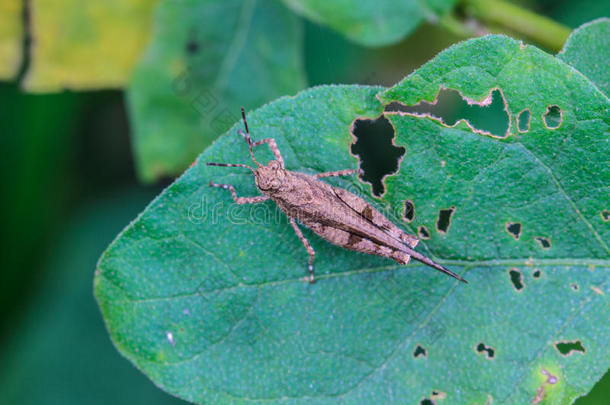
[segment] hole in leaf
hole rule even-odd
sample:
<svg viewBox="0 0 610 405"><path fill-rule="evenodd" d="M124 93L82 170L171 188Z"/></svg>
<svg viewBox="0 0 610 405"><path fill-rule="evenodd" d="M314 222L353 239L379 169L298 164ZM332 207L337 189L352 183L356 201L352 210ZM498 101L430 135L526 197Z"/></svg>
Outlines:
<svg viewBox="0 0 610 405"><path fill-rule="evenodd" d="M519 270L515 269L511 269L509 272L510 280L516 290L519 291L523 289L524 287L523 281L522 274Z"/></svg>
<svg viewBox="0 0 610 405"><path fill-rule="evenodd" d="M560 353L565 356L571 355L574 352L578 352L585 353L585 349L582 344L578 339L574 341L555 342L555 346Z"/></svg>
<svg viewBox="0 0 610 405"><path fill-rule="evenodd" d="M562 112L559 106L555 105L549 105L547 109L543 116L544 122L547 128L552 129L557 129L561 125L562 119Z"/></svg>
<svg viewBox="0 0 610 405"><path fill-rule="evenodd" d="M363 173L361 179L372 184L373 195L380 196L384 193L385 189L383 181L385 177L398 171L400 160L405 153L405 148L396 146L394 143L395 132L390 122L382 115L375 119L359 119L355 120L352 128L352 133L355 137L355 141L351 146L351 152L360 158L360 168Z"/></svg>
<svg viewBox="0 0 610 405"><path fill-rule="evenodd" d="M447 233L449 229L451 222L451 218L456 209L456 208L452 206L448 209L440 209L438 217L436 224L436 228L439 232L443 233Z"/></svg>
<svg viewBox="0 0 610 405"><path fill-rule="evenodd" d="M419 345L417 345L413 353L413 357L416 358L421 357L419 356L427 357L427 350L423 347Z"/></svg>
<svg viewBox="0 0 610 405"><path fill-rule="evenodd" d="M426 398L425 398L421 400L420 405L435 405L435 402L433 400Z"/></svg>
<svg viewBox="0 0 610 405"><path fill-rule="evenodd" d="M517 119L518 123L518 131L522 133L524 132L528 132L530 127L530 124L531 114L529 109L523 109L519 114Z"/></svg>
<svg viewBox="0 0 610 405"><path fill-rule="evenodd" d="M422 239L429 239L430 237L430 233L426 227L422 225L418 229L418 234L421 240Z"/></svg>
<svg viewBox="0 0 610 405"><path fill-rule="evenodd" d="M535 269L533 272L532 276L535 278L540 278L541 274L541 271L539 269Z"/></svg>
<svg viewBox="0 0 610 405"><path fill-rule="evenodd" d="M411 222L414 218L415 212L415 208L413 202L409 200L406 200L405 203L404 213L404 217L407 222Z"/></svg>
<svg viewBox="0 0 610 405"><path fill-rule="evenodd" d="M601 214L603 221L607 222L610 221L610 211L606 209L604 209L601 213Z"/></svg>
<svg viewBox="0 0 610 405"><path fill-rule="evenodd" d="M573 291L578 291L579 287L578 284L574 283L572 283L571 282L570 287Z"/></svg>
<svg viewBox="0 0 610 405"><path fill-rule="evenodd" d="M482 342L478 344L476 348L477 352L481 353L485 353L485 355L488 359L492 359L495 355L495 351L492 347L488 346L487 346Z"/></svg>
<svg viewBox="0 0 610 405"><path fill-rule="evenodd" d="M551 247L551 243L549 239L544 237L535 237L535 239L540 245L543 249L548 249Z"/></svg>
<svg viewBox="0 0 610 405"><path fill-rule="evenodd" d="M520 238L521 232L521 223L506 223L506 231L509 233L517 240Z"/></svg>
<svg viewBox="0 0 610 405"><path fill-rule="evenodd" d="M385 112L398 112L416 116L427 116L440 121L445 126L453 127L460 121L465 121L474 132L487 134L496 137L505 138L508 134L510 120L506 107L506 103L501 91L497 89L492 90L487 98L480 102L465 98L455 89L440 89L435 101L431 102L422 101L414 106L407 106L398 102L392 102L385 107Z"/></svg>

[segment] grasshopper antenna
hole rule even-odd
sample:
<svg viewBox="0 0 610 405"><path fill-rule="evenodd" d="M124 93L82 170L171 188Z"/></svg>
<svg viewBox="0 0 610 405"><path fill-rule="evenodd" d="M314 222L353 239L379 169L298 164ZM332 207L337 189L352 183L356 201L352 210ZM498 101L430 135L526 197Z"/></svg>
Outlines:
<svg viewBox="0 0 610 405"><path fill-rule="evenodd" d="M410 248L405 247L405 252L409 254L412 258L433 268L443 273L455 278L460 281L468 284L468 282L464 279L455 273L448 269L436 263L427 257Z"/></svg>
<svg viewBox="0 0 610 405"><path fill-rule="evenodd" d="M253 144L251 140L247 123L245 113L244 107L241 107L241 112L246 132L245 134L240 129L239 132L244 137L248 144L250 153L253 161L256 163L257 167L261 166L259 162L255 158L253 152ZM254 175L257 172L251 167L247 165L243 164L238 164L216 163L209 162L205 165L211 166L234 167L239 167L248 168Z"/></svg>
<svg viewBox="0 0 610 405"><path fill-rule="evenodd" d="M253 168L247 165L241 164L235 164L219 163L215 163L209 162L205 165L212 166L231 167L240 167L247 168L250 170L255 174L255 172Z"/></svg>
<svg viewBox="0 0 610 405"><path fill-rule="evenodd" d="M242 107L241 106L241 111L242 117L246 132L245 131L245 136L244 136L248 144L251 156L253 161L256 163L257 167L258 167L262 166L256 160L253 153L253 144L250 135L248 127L244 108Z"/></svg>

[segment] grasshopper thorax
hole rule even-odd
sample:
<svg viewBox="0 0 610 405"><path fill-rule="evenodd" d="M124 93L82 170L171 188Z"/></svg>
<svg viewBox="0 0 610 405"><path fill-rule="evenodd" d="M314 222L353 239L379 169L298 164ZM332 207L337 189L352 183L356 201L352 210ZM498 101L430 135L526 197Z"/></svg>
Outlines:
<svg viewBox="0 0 610 405"><path fill-rule="evenodd" d="M272 192L280 190L282 187L287 173L278 160L272 160L265 166L262 165L257 168L255 174L255 179L257 187L264 192Z"/></svg>

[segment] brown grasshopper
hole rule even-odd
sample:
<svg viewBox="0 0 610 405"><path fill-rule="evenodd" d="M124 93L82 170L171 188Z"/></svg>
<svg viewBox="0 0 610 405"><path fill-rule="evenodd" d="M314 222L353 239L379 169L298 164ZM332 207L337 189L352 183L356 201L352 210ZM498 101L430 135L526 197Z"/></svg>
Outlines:
<svg viewBox="0 0 610 405"><path fill-rule="evenodd" d="M309 254L308 266L310 283L315 282L313 263L315 254L314 250L297 225L297 220L321 237L331 243L348 249L390 258L401 264L407 264L411 257L433 268L464 282L465 280L453 272L417 252L413 249L419 241L416 237L406 234L383 215L363 199L343 189L318 181L321 178L350 175L356 171L351 169L320 173L312 175L286 170L280 152L274 139L268 138L252 143L243 107L241 111L246 132L238 131L248 143L251 157L256 165L256 170L245 164L208 163L206 165L247 168L254 173L256 186L264 195L252 197L238 197L233 186L225 184L208 183L212 187L229 189L236 204L260 203L272 199L287 216L292 227ZM263 166L254 158L253 147L267 143L276 159Z"/></svg>

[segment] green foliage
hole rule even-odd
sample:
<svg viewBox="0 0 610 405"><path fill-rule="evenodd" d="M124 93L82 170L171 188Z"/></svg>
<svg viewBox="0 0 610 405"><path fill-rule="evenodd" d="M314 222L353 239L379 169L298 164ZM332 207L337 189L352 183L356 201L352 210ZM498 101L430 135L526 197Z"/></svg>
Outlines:
<svg viewBox="0 0 610 405"><path fill-rule="evenodd" d="M22 93L16 85L0 84L0 183L2 187L2 208L0 220L7 236L4 253L0 259L3 281L0 285L0 320L19 315L13 310L15 303L29 295L24 292L31 288L38 275L39 254L33 254L48 242L48 235L60 220L62 209L68 199L66 191L73 182L69 165L70 159L74 154L74 140L77 129L72 118L83 115L82 106L88 97L82 94L57 94L37 96Z"/></svg>
<svg viewBox="0 0 610 405"><path fill-rule="evenodd" d="M579 1L567 0L537 0L537 10L544 10L548 16L561 23L566 24L573 28L576 28L592 20L601 16L610 16L610 3L596 0L583 0Z"/></svg>
<svg viewBox="0 0 610 405"><path fill-rule="evenodd" d="M305 81L301 58L301 22L279 3L273 0L263 0L256 2L251 0L209 1L189 0L184 2L165 2L160 5L156 18L156 30L151 44L136 69L129 87L129 100L134 131L134 140L138 171L141 178L146 181L179 174L190 164L200 151L221 133L225 132L239 117L239 107L253 108L281 95L292 94L304 87Z"/></svg>
<svg viewBox="0 0 610 405"><path fill-rule="evenodd" d="M610 57L610 18L602 18L586 24L575 30L569 38L562 51L558 54L558 58L572 66L586 76L607 96L610 94L610 69L609 65Z"/></svg>
<svg viewBox="0 0 610 405"><path fill-rule="evenodd" d="M452 9L457 0L425 0L421 1L413 0L404 1L392 0L373 1L369 0L354 2L347 0L334 1L316 0L282 0L296 12L314 21L328 26L340 32L355 42L369 46L379 46L388 45L399 41L412 32L424 21L436 21L439 17Z"/></svg>
<svg viewBox="0 0 610 405"><path fill-rule="evenodd" d="M186 403L169 396L156 389L148 380L118 355L108 338L91 293L91 266L107 242L152 194L151 191L127 191L123 190L83 204L87 208L77 210L54 242L44 265L46 275L23 314L11 324L0 351L0 404L57 405L76 404L99 405L112 404L116 405L149 404L177 405ZM33 284L31 276L25 283Z"/></svg>
<svg viewBox="0 0 610 405"><path fill-rule="evenodd" d="M94 290L112 338L119 350L163 389L188 400L201 403L414 403L426 398L469 403L530 403L538 396L545 403L569 403L589 390L608 367L610 268L610 227L602 214L610 205L608 186L608 100L584 75L574 75L572 68L553 56L505 37L490 36L453 46L391 89L356 86L323 86L275 101L248 115L253 138L275 137L290 170L314 172L358 167L357 158L350 154L352 120L380 116L386 103L395 101L409 105L434 98L441 87L455 88L470 99L483 100L494 87L503 91L512 123L504 139L473 132L464 122L448 128L434 119L386 113L396 130L395 143L407 149L398 173L386 179L387 192L380 201L369 195L369 186L352 177L328 181L363 195L411 233L425 225L431 235L418 248L469 279L467 286L417 264L398 266L388 260L347 251L331 245L304 231L317 253L317 284L304 283L306 254L299 240L270 201L257 206L237 206L226 191L207 187L208 180L233 184L242 197L258 194L248 170L204 166L206 162L249 163L248 149L232 128L200 156L196 164L168 188L113 242L99 261ZM557 130L544 127L543 116L551 104L561 107L562 121ZM516 131L516 115L527 107L532 112L529 132ZM455 207L447 233L436 229L440 209ZM411 224L401 219L406 199L413 201L416 211ZM555 346L560 343L579 342L560 347L583 347L565 356ZM256 151L258 160L271 159L270 151L262 146ZM510 223L520 223L518 238L506 231Z"/></svg>

